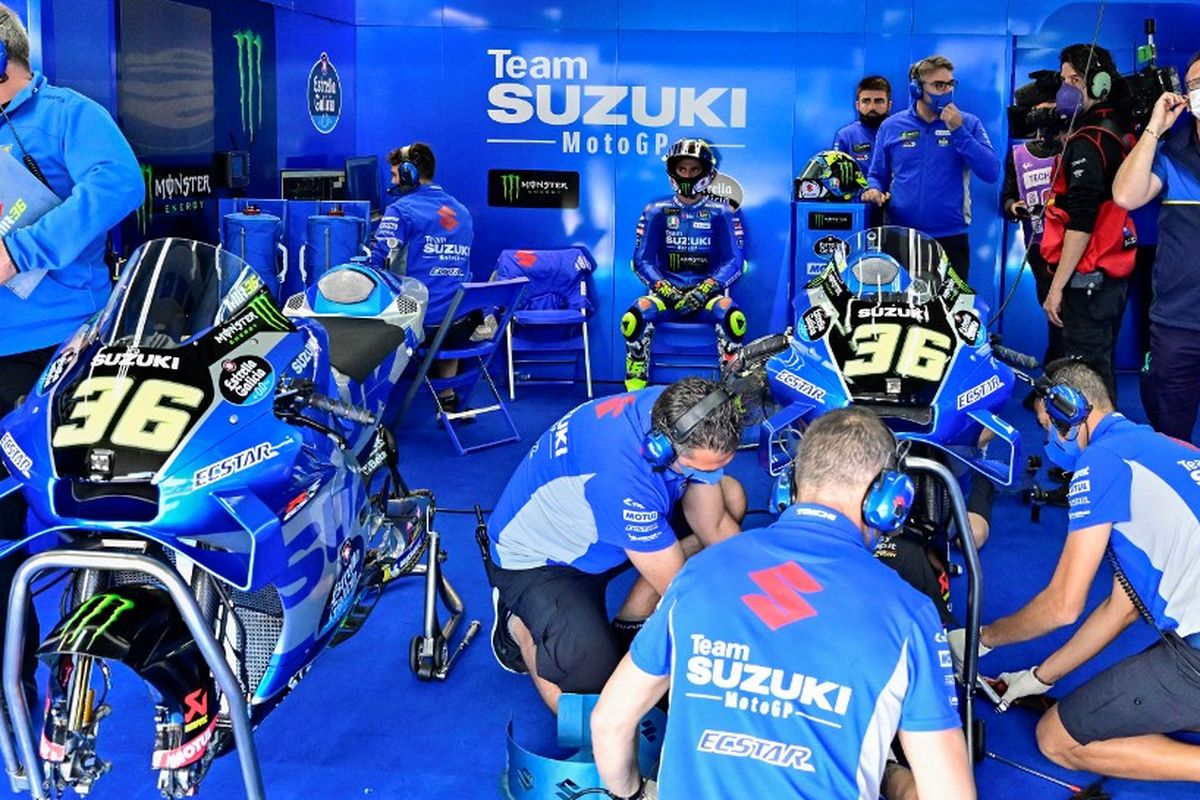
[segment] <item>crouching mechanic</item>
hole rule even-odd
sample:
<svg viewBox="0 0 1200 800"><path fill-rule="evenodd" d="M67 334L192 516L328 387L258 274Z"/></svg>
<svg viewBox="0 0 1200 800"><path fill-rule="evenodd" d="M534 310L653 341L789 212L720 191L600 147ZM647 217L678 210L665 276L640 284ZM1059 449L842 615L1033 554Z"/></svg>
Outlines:
<svg viewBox="0 0 1200 800"><path fill-rule="evenodd" d="M514 672L528 672L545 703L556 712L560 692L598 693L687 556L739 531L747 500L740 484L722 472L734 455L742 435L742 417L734 398L715 383L690 377L668 386L596 400L579 406L554 424L535 444L506 487L490 519L488 569L496 610L492 648L502 667ZM631 563L640 575L611 624L605 599L607 583ZM677 539L689 526L692 533Z"/></svg>
<svg viewBox="0 0 1200 800"><path fill-rule="evenodd" d="M1063 646L1033 668L1000 676L1010 686L1002 699L1002 708L1019 697L1046 693L1053 684L1102 650L1140 615L1158 629L1162 639L1140 653L1110 667L1067 696L1041 718L1037 728L1038 747L1051 761L1071 769L1131 779L1200 781L1200 747L1167 738L1166 733L1200 728L1200 539L1200 451L1126 419L1115 411L1106 383L1099 373L1084 363L1070 361L1049 376L1053 385L1038 411L1048 432L1047 455L1073 475L1069 488L1069 533L1051 582L1018 612L981 628L983 649L1029 640L1075 622L1082 613L1090 585L1107 550L1116 574L1109 594Z"/></svg>
<svg viewBox="0 0 1200 800"><path fill-rule="evenodd" d="M682 319L713 320L717 330L719 357L730 360L744 338L747 326L744 314L723 291L741 275L744 265L744 239L741 217L724 201L704 194L717 172L714 154L704 140L684 138L673 143L666 160L667 172L675 196L647 204L638 223L632 269L651 291L636 300L622 317L621 326L626 345L626 388L631 391L647 386L650 349L655 323Z"/></svg>
<svg viewBox="0 0 1200 800"><path fill-rule="evenodd" d="M676 578L605 687L591 720L595 760L608 791L619 797L637 797L641 790L634 745L639 718L670 688L671 707L657 786L662 799L743 797L876 800L887 771L887 795L911 797L915 788L922 800L969 800L976 797L942 628L931 602L872 556L869 519L884 528L902 522L904 508L896 503L905 477L894 468L895 438L869 410L852 407L828 413L809 426L799 446L793 504L770 527L746 532L694 557ZM897 731L913 772L886 768L888 748Z"/></svg>

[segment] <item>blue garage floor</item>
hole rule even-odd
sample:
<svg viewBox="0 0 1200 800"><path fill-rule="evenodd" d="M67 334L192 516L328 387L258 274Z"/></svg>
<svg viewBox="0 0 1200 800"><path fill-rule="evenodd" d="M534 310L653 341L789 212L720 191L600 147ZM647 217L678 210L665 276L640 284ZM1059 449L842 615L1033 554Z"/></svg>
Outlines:
<svg viewBox="0 0 1200 800"><path fill-rule="evenodd" d="M501 671L489 651L490 599L475 543L472 516L443 513L438 520L449 550L448 573L468 604L468 616L482 620L485 628L446 683L421 684L406 666L409 638L420 629L422 588L415 579L390 589L359 635L322 656L292 696L266 720L256 735L269 797L277 799L495 798L505 761L505 727L511 717L521 741L547 741L554 723L526 678ZM457 456L434 421L427 398L418 402L400 439L402 469L411 485L433 488L443 508L490 507L531 442L566 409L583 399L582 392L557 388L524 389L511 409L525 440L466 457ZM1049 580L1065 533L1065 510L1044 508L1040 525L1034 527L1015 490L998 496L991 540L983 551L985 621L1015 610ZM99 752L115 766L92 793L97 800L158 798L148 760L153 735L152 704L132 674L118 666L111 700L115 714L102 725ZM999 716L981 702L989 749L1075 784L1088 784L1094 777L1058 769L1038 754L1033 736L1036 717L1019 709ZM983 800L1067 798L1071 793L988 759L975 771ZM1065 632L1036 643L1001 649L982 661L986 674L1031 666L1067 638ZM1153 632L1139 622L1108 650L1058 687L1060 693L1153 640ZM1200 792L1195 785L1108 781L1108 790L1117 800L1195 798ZM243 796L236 758L226 756L214 765L200 796L225 799ZM747 485L752 508L766 506L767 482L752 453L740 453L730 471ZM1005 418L1022 428L1028 453L1039 450L1041 439L1030 414L1011 401ZM1122 406L1131 417L1142 420L1134 379L1122 378ZM1111 581L1106 571L1095 581L1092 604L1107 592ZM766 515L755 515L749 524L766 524ZM618 390L611 385L596 387L599 393Z"/></svg>

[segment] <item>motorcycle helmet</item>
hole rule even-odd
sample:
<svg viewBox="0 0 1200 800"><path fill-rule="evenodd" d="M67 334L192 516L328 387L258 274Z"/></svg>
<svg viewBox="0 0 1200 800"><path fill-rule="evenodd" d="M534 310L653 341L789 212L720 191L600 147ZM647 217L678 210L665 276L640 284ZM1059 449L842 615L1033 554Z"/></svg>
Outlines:
<svg viewBox="0 0 1200 800"><path fill-rule="evenodd" d="M866 179L857 163L850 155L836 150L825 150L817 153L810 159L796 180L796 199L835 202L848 202L854 200L858 193L868 188Z"/></svg>
<svg viewBox="0 0 1200 800"><path fill-rule="evenodd" d="M673 190L682 197L691 197L704 193L717 174L715 157L709 145L701 139L681 138L672 145L666 158L666 170ZM683 178L677 175L676 170L680 161L685 158L697 159L701 164L704 171L698 176L693 178Z"/></svg>

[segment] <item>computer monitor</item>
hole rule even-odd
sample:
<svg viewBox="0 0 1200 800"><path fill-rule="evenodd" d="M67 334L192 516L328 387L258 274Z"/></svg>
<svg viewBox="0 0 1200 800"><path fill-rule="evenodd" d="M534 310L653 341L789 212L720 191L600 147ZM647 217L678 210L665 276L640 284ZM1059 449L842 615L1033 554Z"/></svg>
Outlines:
<svg viewBox="0 0 1200 800"><path fill-rule="evenodd" d="M382 189L380 184L379 161L377 155L359 157L350 157L345 160L345 173L346 177L345 200L369 201L372 215L380 214L382 203Z"/></svg>
<svg viewBox="0 0 1200 800"><path fill-rule="evenodd" d="M310 200L327 201L344 199L345 172L337 170L311 169L280 169L280 197L289 200Z"/></svg>

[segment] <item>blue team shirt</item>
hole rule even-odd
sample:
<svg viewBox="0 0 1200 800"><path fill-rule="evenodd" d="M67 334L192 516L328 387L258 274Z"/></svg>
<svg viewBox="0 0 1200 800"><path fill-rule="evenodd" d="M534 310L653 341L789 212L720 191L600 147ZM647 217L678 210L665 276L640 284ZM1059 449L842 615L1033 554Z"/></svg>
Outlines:
<svg viewBox="0 0 1200 800"><path fill-rule="evenodd" d="M890 742L898 729L917 732L958 728L957 701L945 632L930 601L869 553L859 529L846 517L819 505L794 505L770 527L746 532L690 558L630 648L633 662L648 675L671 675L670 715L659 773L661 800L708 798L877 799Z"/></svg>
<svg viewBox="0 0 1200 800"><path fill-rule="evenodd" d="M429 303L425 315L426 325L435 326L441 322L459 285L471 277L469 262L473 236L473 223L469 210L437 184L424 184L399 198L388 206L377 228L372 245L369 263L375 268L386 268L393 250L398 256L391 266L395 271L421 281L429 291Z"/></svg>
<svg viewBox="0 0 1200 800"><path fill-rule="evenodd" d="M1112 522L1111 545L1122 570L1161 630L1176 630L1183 637L1200 631L1200 506L1200 450L1128 420L1119 413L1111 413L1098 424L1078 462L1068 491L1070 532Z"/></svg>
<svg viewBox="0 0 1200 800"><path fill-rule="evenodd" d="M1000 177L1001 165L978 117L962 111L962 124L952 132L941 118L927 123L916 113L915 102L907 109L889 116L880 126L868 175L868 186L883 192L891 192L891 198L884 210L888 224L914 228L937 238L965 233L971 220L969 186L969 175L972 171L984 182L993 183Z"/></svg>
<svg viewBox="0 0 1200 800"><path fill-rule="evenodd" d="M492 559L503 569L518 570L565 564L594 575L627 562L626 551L654 552L671 546L676 540L668 520L672 509L683 493L685 478L672 469L655 469L642 455L643 439L651 427L651 409L664 387L657 387L587 402L570 412L543 434L508 483L489 521Z"/></svg>
<svg viewBox="0 0 1200 800"><path fill-rule="evenodd" d="M879 129L867 127L857 120L836 131L832 148L848 154L859 164L865 176L868 170Z"/></svg>
<svg viewBox="0 0 1200 800"><path fill-rule="evenodd" d="M1200 332L1200 320L1195 312L1200 305L1200 271L1194 255L1200 250L1200 157L1196 127L1190 120L1177 128L1159 147L1151 170L1162 182L1162 203L1157 223L1158 241L1152 274L1153 294L1149 314L1152 321L1161 324Z"/></svg>

